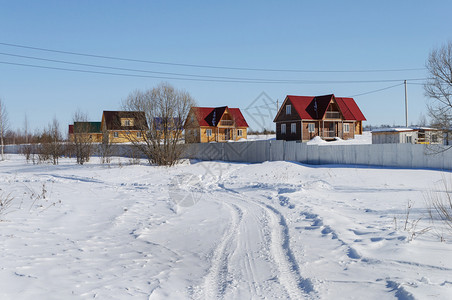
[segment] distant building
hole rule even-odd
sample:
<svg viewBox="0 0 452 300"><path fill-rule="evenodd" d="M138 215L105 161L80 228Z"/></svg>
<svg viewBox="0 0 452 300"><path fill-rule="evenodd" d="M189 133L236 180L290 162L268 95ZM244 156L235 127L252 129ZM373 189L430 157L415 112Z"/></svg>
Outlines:
<svg viewBox="0 0 452 300"><path fill-rule="evenodd" d="M409 128L385 128L377 129L372 131L372 144L399 143L422 144L443 144L443 136L442 131L433 128L421 127L411 127Z"/></svg>
<svg viewBox="0 0 452 300"><path fill-rule="evenodd" d="M247 131L248 125L239 108L229 108L227 105L222 107L192 107L189 112L184 126L185 132L185 141L188 143L224 142L229 141L234 141L247 138Z"/></svg>
<svg viewBox="0 0 452 300"><path fill-rule="evenodd" d="M317 136L325 140L331 140L337 137L344 139L350 139L354 138L355 134L362 134L362 121L366 120L353 98L335 97L333 94L321 96L299 96L287 95L274 120L276 124L276 140L295 140L308 141Z"/></svg>
<svg viewBox="0 0 452 300"><path fill-rule="evenodd" d="M135 141L139 142L144 140L144 136L148 128L145 113L140 111L103 111L101 126L101 130L105 133L111 143L122 143Z"/></svg>
<svg viewBox="0 0 452 300"><path fill-rule="evenodd" d="M70 125L69 126L68 135L69 133L69 141L73 142L74 140L74 136L77 135L81 135L84 137L82 138L87 138L92 142L96 143L97 142L102 142L102 138L103 136L101 128L101 122L74 122L74 124Z"/></svg>

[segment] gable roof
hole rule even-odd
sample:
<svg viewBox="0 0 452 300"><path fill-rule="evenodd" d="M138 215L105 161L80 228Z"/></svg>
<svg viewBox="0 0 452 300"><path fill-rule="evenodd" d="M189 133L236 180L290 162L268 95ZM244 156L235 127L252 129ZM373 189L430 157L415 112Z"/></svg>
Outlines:
<svg viewBox="0 0 452 300"><path fill-rule="evenodd" d="M141 111L103 111L103 121L105 121L106 130L144 130L148 128L147 122L146 120L145 113ZM121 126L121 118L132 118L135 120L133 126Z"/></svg>
<svg viewBox="0 0 452 300"><path fill-rule="evenodd" d="M249 127L239 108L230 108L227 106L223 106L221 107L193 107L191 108L200 126L208 126L217 127L219 122L227 109L234 120L237 127Z"/></svg>
<svg viewBox="0 0 452 300"><path fill-rule="evenodd" d="M301 119L312 120L318 120L323 119L324 116L332 99L336 99L336 102L345 120L351 120L362 121L366 120L353 98L335 97L333 93L328 95L316 96L303 96L287 95L285 102L289 101L297 112ZM282 105L274 120L275 123L284 106Z"/></svg>

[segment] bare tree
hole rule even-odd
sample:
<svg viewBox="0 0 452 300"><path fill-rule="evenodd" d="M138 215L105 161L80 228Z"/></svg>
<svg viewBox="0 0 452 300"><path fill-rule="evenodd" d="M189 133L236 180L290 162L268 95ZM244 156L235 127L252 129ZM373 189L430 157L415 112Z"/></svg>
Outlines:
<svg viewBox="0 0 452 300"><path fill-rule="evenodd" d="M62 135L59 128L59 122L55 117L49 125L42 133L39 139L38 154L38 158L40 162L52 161L53 165L57 165L61 156L63 156L63 150Z"/></svg>
<svg viewBox="0 0 452 300"><path fill-rule="evenodd" d="M5 141L4 141L6 133L8 129L8 116L5 105L1 98L0 99L0 136L1 160L4 160L4 147Z"/></svg>
<svg viewBox="0 0 452 300"><path fill-rule="evenodd" d="M430 77L424 85L425 95L432 99L428 106L430 116L432 120L432 125L445 131L448 142L452 124L452 41L449 42L441 46L440 48L432 50L429 55L426 65Z"/></svg>
<svg viewBox="0 0 452 300"><path fill-rule="evenodd" d="M88 162L91 156L92 152L92 146L93 142L92 138L89 134L91 130L90 122L86 121L88 120L87 114L82 112L78 110L74 115L73 119L74 123L73 128L73 137L72 144L73 144L77 161L78 164L82 165L86 162Z"/></svg>
<svg viewBox="0 0 452 300"><path fill-rule="evenodd" d="M133 134L129 134L130 140L136 148L145 155L151 164L172 166L180 159L183 153L183 146L181 143L183 136L183 126L191 107L195 105L195 101L187 92L176 89L168 83L162 83L151 90L141 91L135 91L129 95L127 99L123 102L123 109L131 111L144 112L148 127L142 127L142 131L140 135Z"/></svg>

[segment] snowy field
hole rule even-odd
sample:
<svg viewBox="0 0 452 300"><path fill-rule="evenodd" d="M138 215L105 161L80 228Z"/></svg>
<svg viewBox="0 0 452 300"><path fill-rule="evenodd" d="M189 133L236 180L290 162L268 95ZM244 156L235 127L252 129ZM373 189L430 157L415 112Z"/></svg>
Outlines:
<svg viewBox="0 0 452 300"><path fill-rule="evenodd" d="M73 160L65 159L58 166L27 164L22 156L10 155L7 161L0 162L0 197L13 196L14 200L7 214L0 215L0 299L331 299L452 299L452 243L450 234L429 221L425 202L430 194L443 191L442 181L452 181L452 174L439 171L371 168L348 166L310 166L287 162L268 162L260 164L242 164L211 162L187 162L172 168L129 165L125 158L120 164L116 157L110 166L98 164L97 157L85 166L77 166ZM412 207L407 216L408 202Z"/></svg>

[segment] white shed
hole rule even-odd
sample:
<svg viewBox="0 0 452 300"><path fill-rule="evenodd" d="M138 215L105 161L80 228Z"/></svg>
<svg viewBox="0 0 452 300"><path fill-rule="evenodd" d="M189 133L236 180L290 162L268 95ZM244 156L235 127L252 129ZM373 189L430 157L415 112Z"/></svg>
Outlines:
<svg viewBox="0 0 452 300"><path fill-rule="evenodd" d="M410 128L383 128L377 129L372 131L372 144L398 143L409 143L413 144L416 143L418 136L418 131L414 129Z"/></svg>

